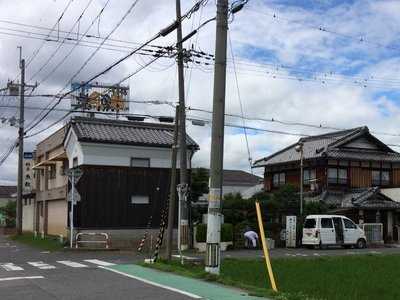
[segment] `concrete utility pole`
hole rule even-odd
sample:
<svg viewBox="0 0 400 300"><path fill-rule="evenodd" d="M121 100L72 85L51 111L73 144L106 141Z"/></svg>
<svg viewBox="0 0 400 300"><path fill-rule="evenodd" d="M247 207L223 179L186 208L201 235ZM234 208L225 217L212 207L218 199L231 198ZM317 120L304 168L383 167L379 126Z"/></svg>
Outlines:
<svg viewBox="0 0 400 300"><path fill-rule="evenodd" d="M186 133L185 99L184 76L183 51L182 42L181 8L180 0L176 0L176 17L178 22L177 31L177 44L178 54L177 58L178 68L179 96L179 133L180 173L180 185L184 188L179 189L180 197L179 196L180 214L179 233L181 250L187 250L189 243L189 232L187 193L188 187L187 156Z"/></svg>
<svg viewBox="0 0 400 300"><path fill-rule="evenodd" d="M19 128L18 135L19 133L18 144L18 165L17 188L17 199L16 220L16 224L17 234L20 235L22 234L22 208L23 186L23 168L24 138L24 104L25 82L25 60L21 58L22 49L20 47L20 68L21 72L20 93L19 121Z"/></svg>
<svg viewBox="0 0 400 300"><path fill-rule="evenodd" d="M223 165L224 131L225 98L226 78L226 54L227 50L228 10L228 0L217 0L217 16L215 54L214 81L213 105L211 150L210 169L209 194L208 204L207 241L205 264L205 271L214 274L219 274L220 270L220 250L221 228L221 209L222 187Z"/></svg>
<svg viewBox="0 0 400 300"><path fill-rule="evenodd" d="M166 256L167 260L171 260L172 253L173 235L174 224L175 216L176 189L176 174L177 154L178 132L179 107L179 106L176 107L174 130L174 135L172 148L171 161L171 171L170 192L169 199L168 224L167 231L166 252Z"/></svg>

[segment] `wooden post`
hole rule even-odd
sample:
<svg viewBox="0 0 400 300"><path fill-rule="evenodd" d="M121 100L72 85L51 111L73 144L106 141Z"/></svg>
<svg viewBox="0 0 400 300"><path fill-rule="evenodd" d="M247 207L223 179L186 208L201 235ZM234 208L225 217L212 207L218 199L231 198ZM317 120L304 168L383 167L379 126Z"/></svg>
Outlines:
<svg viewBox="0 0 400 300"><path fill-rule="evenodd" d="M266 240L263 225L261 212L260 205L258 201L256 201L255 204L256 206L257 216L259 227L261 238L264 255L268 273L272 289L276 292L278 292L275 281L270 260L268 248L266 242Z"/></svg>

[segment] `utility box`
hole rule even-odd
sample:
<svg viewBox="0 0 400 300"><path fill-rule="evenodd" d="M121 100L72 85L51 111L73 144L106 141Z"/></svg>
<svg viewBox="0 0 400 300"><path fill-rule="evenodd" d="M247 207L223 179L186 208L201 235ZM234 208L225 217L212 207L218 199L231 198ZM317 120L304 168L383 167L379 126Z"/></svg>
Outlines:
<svg viewBox="0 0 400 300"><path fill-rule="evenodd" d="M296 246L296 224L297 220L296 216L286 216L286 247L289 248L295 248Z"/></svg>

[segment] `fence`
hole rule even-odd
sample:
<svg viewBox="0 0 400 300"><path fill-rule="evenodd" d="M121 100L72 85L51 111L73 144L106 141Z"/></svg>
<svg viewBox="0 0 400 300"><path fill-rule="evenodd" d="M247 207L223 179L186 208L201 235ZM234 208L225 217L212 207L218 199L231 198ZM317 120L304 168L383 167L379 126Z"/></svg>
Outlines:
<svg viewBox="0 0 400 300"><path fill-rule="evenodd" d="M381 223L363 223L365 224L361 224L361 227L364 231L367 239L367 243L371 244L378 243L383 243L383 224Z"/></svg>
<svg viewBox="0 0 400 300"><path fill-rule="evenodd" d="M84 233L78 233L76 236L76 248L78 248L80 244L103 244L107 250L108 248L109 250L110 238L109 240L109 235L106 233L93 233L95 232L86 233L82 232ZM82 241L82 236L86 236L90 239L83 240ZM96 236L97 237L104 238L100 240L96 240Z"/></svg>

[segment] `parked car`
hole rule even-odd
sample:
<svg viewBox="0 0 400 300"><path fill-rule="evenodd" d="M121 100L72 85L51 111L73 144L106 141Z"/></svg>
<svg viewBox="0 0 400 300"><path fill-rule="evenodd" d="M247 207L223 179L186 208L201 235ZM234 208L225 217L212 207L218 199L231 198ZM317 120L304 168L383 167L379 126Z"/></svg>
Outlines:
<svg viewBox="0 0 400 300"><path fill-rule="evenodd" d="M316 247L325 248L328 246L338 246L349 247L354 246L360 249L366 247L366 237L364 231L348 218L340 215L310 215L306 217L303 228L302 245L309 247Z"/></svg>

